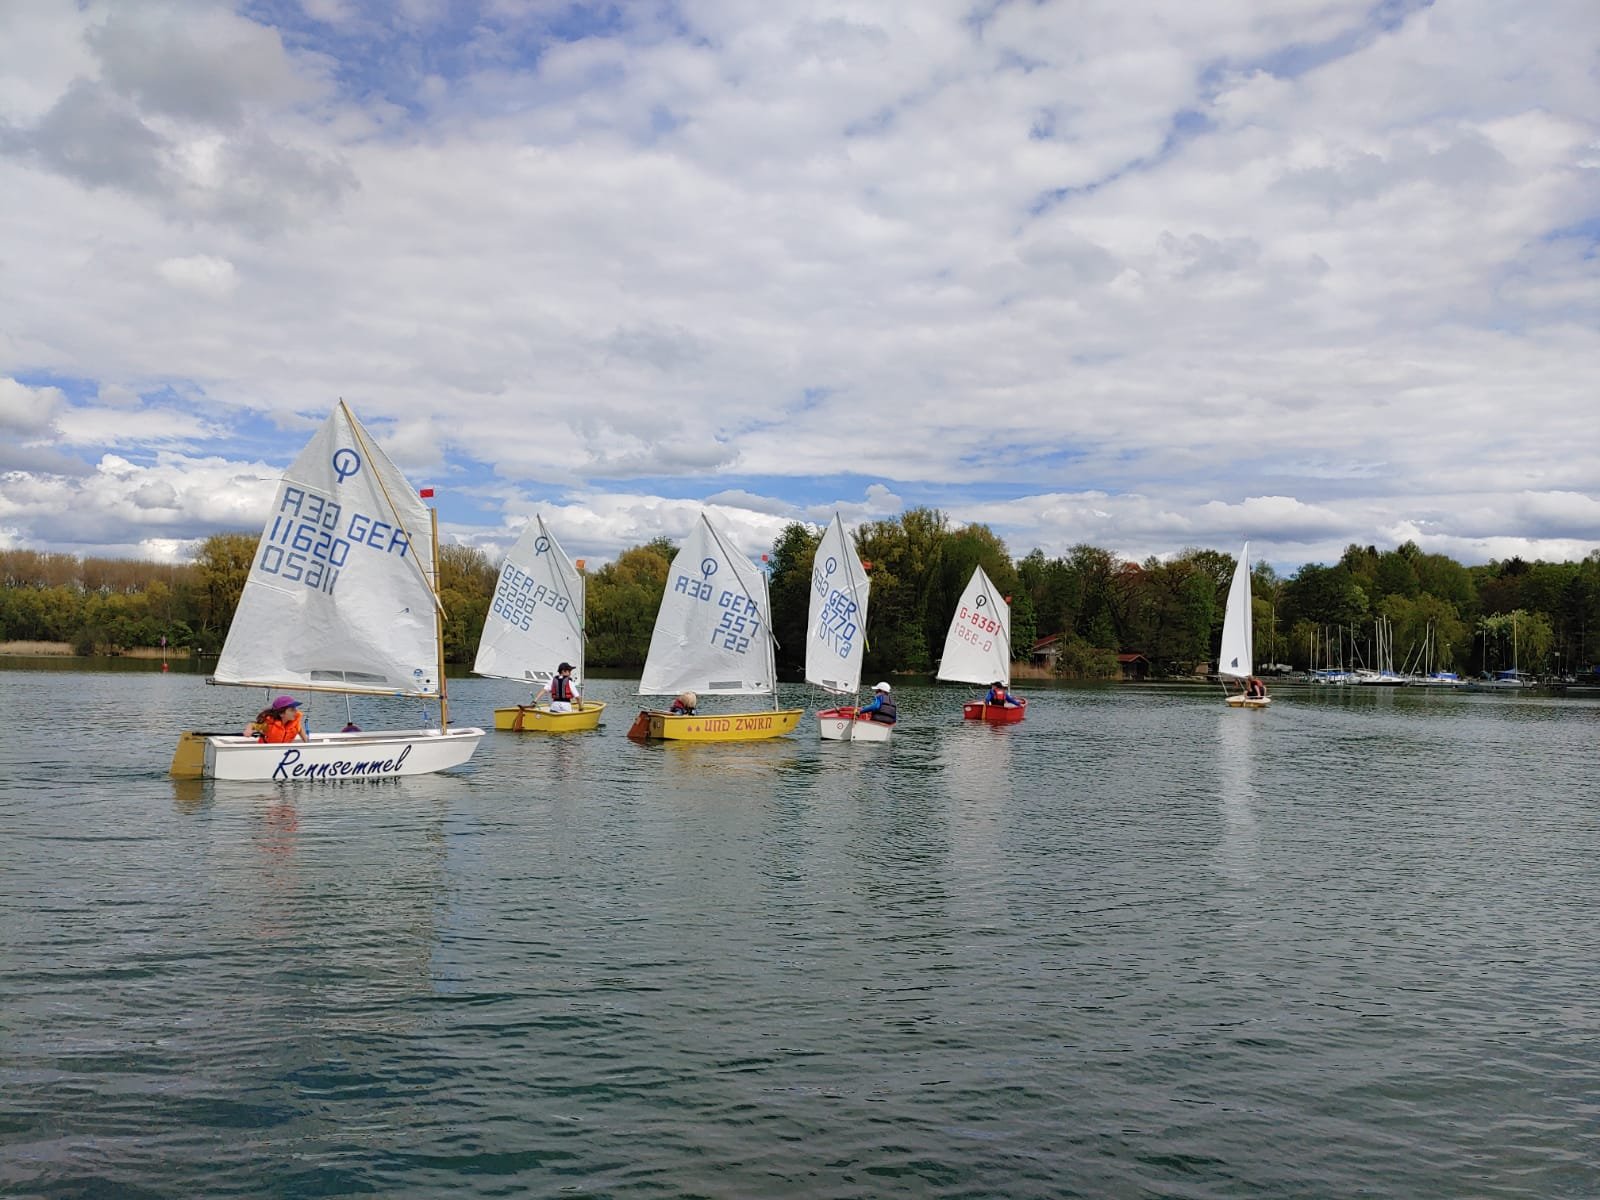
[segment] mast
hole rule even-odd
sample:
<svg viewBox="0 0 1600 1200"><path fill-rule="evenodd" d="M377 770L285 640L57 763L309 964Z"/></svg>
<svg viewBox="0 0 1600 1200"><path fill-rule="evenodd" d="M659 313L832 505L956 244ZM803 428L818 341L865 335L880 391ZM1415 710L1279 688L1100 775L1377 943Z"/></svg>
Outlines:
<svg viewBox="0 0 1600 1200"><path fill-rule="evenodd" d="M432 549L432 576L429 582L435 599L434 611L441 732L448 731L448 713L443 630L443 611L440 599L439 578L440 574L437 508L429 506Z"/></svg>
<svg viewBox="0 0 1600 1200"><path fill-rule="evenodd" d="M771 626L770 588L766 569L760 572L763 591L763 619L767 629L766 648L768 663L768 676L771 681L772 708L775 713L778 709L777 684L775 665L775 656L776 638Z"/></svg>

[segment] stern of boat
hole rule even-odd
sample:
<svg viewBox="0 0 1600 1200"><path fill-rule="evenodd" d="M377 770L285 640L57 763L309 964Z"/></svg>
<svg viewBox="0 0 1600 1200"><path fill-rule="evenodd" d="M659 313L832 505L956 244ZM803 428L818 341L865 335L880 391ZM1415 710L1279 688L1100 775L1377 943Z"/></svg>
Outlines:
<svg viewBox="0 0 1600 1200"><path fill-rule="evenodd" d="M200 779L206 776L206 762L207 734L184 730L180 735L168 772L172 777L182 779Z"/></svg>

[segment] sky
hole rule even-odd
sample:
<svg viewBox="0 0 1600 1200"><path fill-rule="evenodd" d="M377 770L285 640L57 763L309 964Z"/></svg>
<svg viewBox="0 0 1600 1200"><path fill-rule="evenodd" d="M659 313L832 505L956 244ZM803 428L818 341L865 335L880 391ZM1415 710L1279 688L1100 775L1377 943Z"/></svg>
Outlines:
<svg viewBox="0 0 1600 1200"><path fill-rule="evenodd" d="M1088 543L1136 560L1206 546L1293 568L1336 559L1347 544L1417 545L1471 564L1512 557L1575 560L1600 547L1600 458L1592 444L1600 352L1600 10L1593 0L977 0L643 0L606 4L520 0L7 0L0 26L0 547L183 561L210 533L260 529L280 473L342 397L417 486L435 487L444 538L499 554L538 511L572 554L600 561L658 535L680 538L709 506L751 553L767 548L788 521L861 523L924 505L994 528L1016 556Z"/></svg>

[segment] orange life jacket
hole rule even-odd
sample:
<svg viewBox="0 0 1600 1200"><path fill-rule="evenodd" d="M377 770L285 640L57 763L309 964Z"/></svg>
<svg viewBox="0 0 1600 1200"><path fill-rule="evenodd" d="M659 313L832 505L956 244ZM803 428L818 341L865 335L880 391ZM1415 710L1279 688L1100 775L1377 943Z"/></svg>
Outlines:
<svg viewBox="0 0 1600 1200"><path fill-rule="evenodd" d="M268 743L285 743L299 740L303 726L303 718L301 713L295 709L290 717L278 718L268 716L262 723L262 741Z"/></svg>

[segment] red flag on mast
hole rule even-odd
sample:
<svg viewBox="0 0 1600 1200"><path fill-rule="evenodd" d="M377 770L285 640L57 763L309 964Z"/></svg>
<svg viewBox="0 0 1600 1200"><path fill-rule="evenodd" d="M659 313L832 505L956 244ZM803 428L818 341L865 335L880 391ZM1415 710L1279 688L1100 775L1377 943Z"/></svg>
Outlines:
<svg viewBox="0 0 1600 1200"><path fill-rule="evenodd" d="M419 489L419 497L425 499L434 497L434 490L431 486L425 488Z"/></svg>

